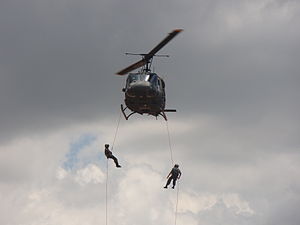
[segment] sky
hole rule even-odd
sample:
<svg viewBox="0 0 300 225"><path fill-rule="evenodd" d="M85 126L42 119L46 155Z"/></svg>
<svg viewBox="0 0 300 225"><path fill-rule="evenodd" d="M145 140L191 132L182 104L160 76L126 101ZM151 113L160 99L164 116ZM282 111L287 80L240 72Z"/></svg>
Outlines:
<svg viewBox="0 0 300 225"><path fill-rule="evenodd" d="M107 219L108 225L157 225L174 224L176 214L176 224L203 225L283 225L298 225L300 221L299 209L300 205L300 103L300 63L300 2L296 0L188 0L184 1L90 0L1 0L0 5L0 225L86 225L105 224ZM120 115L120 105L124 100L122 89L126 78L114 74L140 59L134 56L124 56L125 52L147 53L174 29L185 29L158 53L171 57L154 59L154 70L166 81L167 108L175 108L178 112L168 114L168 124L161 118L144 115L134 115L127 121ZM182 174L175 190L164 188L166 177L175 162L179 164ZM105 143L113 145L112 151L118 158L122 168L116 168L111 160L107 162L103 152Z"/></svg>

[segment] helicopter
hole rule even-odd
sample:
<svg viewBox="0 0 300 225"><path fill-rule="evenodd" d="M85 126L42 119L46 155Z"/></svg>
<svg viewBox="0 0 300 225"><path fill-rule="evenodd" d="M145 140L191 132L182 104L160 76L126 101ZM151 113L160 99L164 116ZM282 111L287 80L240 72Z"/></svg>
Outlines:
<svg viewBox="0 0 300 225"><path fill-rule="evenodd" d="M155 73L151 71L153 57L169 57L169 55L156 55L157 52L162 48L179 33L184 29L175 29L170 33L157 45L147 54L143 54L125 53L127 55L138 55L142 57L142 59L135 63L116 73L118 75L124 75L128 74L125 86L122 90L125 94L125 100L124 100L126 107L121 104L121 111L127 121L131 115L136 113L141 114L146 114L154 116L157 118L160 114L167 122L166 112L176 112L176 109L165 109L166 98L165 91L165 83L163 79ZM129 73L130 72L139 68L141 67L140 71L136 73ZM129 114L125 114L127 109L130 110Z"/></svg>

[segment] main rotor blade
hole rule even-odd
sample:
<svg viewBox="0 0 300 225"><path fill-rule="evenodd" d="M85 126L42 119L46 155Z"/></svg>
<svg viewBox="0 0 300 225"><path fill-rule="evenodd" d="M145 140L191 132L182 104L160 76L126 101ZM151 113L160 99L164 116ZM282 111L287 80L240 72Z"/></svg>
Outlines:
<svg viewBox="0 0 300 225"><path fill-rule="evenodd" d="M162 48L171 40L179 33L184 30L182 29L178 29L174 30L164 39L155 47L145 56L145 59L149 59L151 58Z"/></svg>
<svg viewBox="0 0 300 225"><path fill-rule="evenodd" d="M124 75L130 72L131 71L143 66L148 62L144 59L141 60L135 63L120 71L115 74L120 75Z"/></svg>
<svg viewBox="0 0 300 225"><path fill-rule="evenodd" d="M175 29L177 30L173 30L170 34L169 32L168 36L164 39L155 47L147 54L144 55L143 59L137 62L122 70L116 73L118 75L124 75L130 72L131 71L143 66L147 64L149 60L150 59L163 47L179 33L184 30L182 29Z"/></svg>

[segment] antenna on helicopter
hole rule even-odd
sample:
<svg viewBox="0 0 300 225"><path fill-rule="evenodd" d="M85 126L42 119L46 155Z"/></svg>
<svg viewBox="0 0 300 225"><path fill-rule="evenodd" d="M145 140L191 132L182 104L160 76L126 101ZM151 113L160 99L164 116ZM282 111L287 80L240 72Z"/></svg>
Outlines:
<svg viewBox="0 0 300 225"><path fill-rule="evenodd" d="M154 56L147 61L145 65L141 66L144 67L140 70L143 71L144 71L148 72L152 70L150 69L152 65L153 57L169 57L171 56L164 54L160 54L158 55L152 55ZM138 53L130 53L126 52L125 55L138 55L143 57L144 60L144 57L148 54Z"/></svg>
<svg viewBox="0 0 300 225"><path fill-rule="evenodd" d="M162 48L179 33L184 29L177 29L175 30L174 30L164 39L155 47L148 53L146 54L124 53L127 55L139 55L143 57L142 60L139 61L116 73L118 75L124 75L133 70L146 65L146 66L145 70L149 70L149 63L150 65L154 56L163 57L170 57L166 55L154 55Z"/></svg>

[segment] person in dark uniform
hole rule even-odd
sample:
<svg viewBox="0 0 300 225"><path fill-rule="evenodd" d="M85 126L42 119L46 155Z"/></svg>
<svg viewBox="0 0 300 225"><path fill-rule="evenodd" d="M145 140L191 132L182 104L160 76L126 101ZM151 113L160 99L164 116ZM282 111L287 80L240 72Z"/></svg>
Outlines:
<svg viewBox="0 0 300 225"><path fill-rule="evenodd" d="M166 185L163 187L165 188L169 187L168 186L171 182L173 179L173 184L172 188L174 189L174 188L176 184L176 180L180 178L181 176L181 171L179 169L179 165L177 164L176 163L169 174L168 173L167 180L168 178Z"/></svg>
<svg viewBox="0 0 300 225"><path fill-rule="evenodd" d="M116 167L120 168L121 167L118 162L118 159L111 153L113 152L109 150L109 144L105 144L105 152L104 150L105 155L107 158L108 160L109 158L113 159L116 165Z"/></svg>

